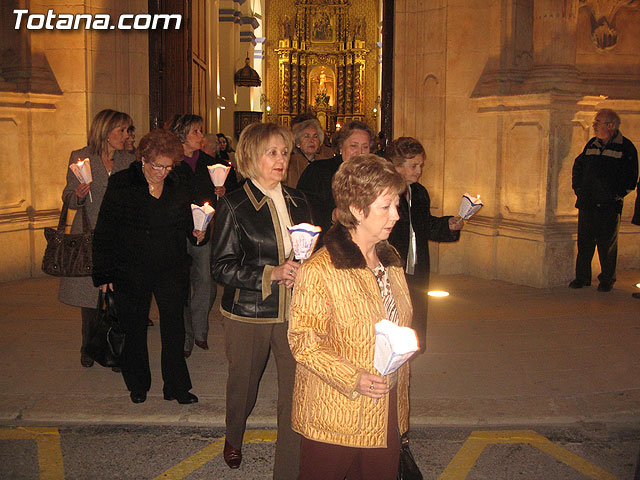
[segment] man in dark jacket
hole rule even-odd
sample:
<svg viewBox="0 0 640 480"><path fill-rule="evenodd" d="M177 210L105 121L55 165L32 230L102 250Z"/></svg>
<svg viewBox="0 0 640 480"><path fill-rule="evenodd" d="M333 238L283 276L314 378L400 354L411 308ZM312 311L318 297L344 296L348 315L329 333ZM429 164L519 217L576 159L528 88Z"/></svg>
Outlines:
<svg viewBox="0 0 640 480"><path fill-rule="evenodd" d="M619 132L620 118L613 110L603 109L598 111L593 123L595 137L589 140L581 154L576 158L572 173L572 186L577 198L575 207L579 209L578 220L578 251L576 263L576 278L569 284L569 288L581 288L591 284L591 263L595 248L597 246L601 269L598 291L609 292L615 282L617 255L618 234L624 197L635 187L638 175L638 163L637 150L631 142Z"/></svg>

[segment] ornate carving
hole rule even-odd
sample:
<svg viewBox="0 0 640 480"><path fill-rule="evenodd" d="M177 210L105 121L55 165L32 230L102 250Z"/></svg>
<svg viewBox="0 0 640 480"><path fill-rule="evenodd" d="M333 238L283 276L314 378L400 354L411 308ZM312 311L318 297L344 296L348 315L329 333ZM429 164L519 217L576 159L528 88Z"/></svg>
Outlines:
<svg viewBox="0 0 640 480"><path fill-rule="evenodd" d="M640 0L580 0L580 7L585 7L589 9L591 20L591 38L597 50L602 51L608 50L614 48L617 43L618 33L615 27L616 14L620 8L627 7L635 8L640 4Z"/></svg>
<svg viewBox="0 0 640 480"><path fill-rule="evenodd" d="M322 111L329 127L332 131L336 121L344 122L354 118L362 118L372 105L367 105L376 98L377 80L376 52L366 46L376 44L376 28L366 28L375 25L379 15L377 2L366 0L284 0L270 3L268 14L279 21L270 22L267 34L278 38L275 47L267 48L267 57L271 51L278 55L279 62L278 75L267 73L272 79L268 91L277 88L270 96L279 98L278 121L284 124L300 113L309 110ZM319 77L324 67L324 78Z"/></svg>

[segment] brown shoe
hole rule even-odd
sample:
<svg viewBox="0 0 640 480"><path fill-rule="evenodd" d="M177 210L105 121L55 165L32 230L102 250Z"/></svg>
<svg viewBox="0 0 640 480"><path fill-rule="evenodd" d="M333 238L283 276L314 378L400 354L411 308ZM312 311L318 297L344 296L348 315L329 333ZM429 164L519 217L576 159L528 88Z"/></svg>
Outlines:
<svg viewBox="0 0 640 480"><path fill-rule="evenodd" d="M242 460L242 455L241 450L237 449L232 446L225 440L225 444L223 454L224 459L226 463L231 469L235 469L239 468Z"/></svg>
<svg viewBox="0 0 640 480"><path fill-rule="evenodd" d="M208 350L209 348L208 344L206 340L204 341L194 340L195 345L204 350Z"/></svg>
<svg viewBox="0 0 640 480"><path fill-rule="evenodd" d="M94 362L93 358L87 355L83 352L81 352L81 358L80 362L83 367L88 368L93 366Z"/></svg>

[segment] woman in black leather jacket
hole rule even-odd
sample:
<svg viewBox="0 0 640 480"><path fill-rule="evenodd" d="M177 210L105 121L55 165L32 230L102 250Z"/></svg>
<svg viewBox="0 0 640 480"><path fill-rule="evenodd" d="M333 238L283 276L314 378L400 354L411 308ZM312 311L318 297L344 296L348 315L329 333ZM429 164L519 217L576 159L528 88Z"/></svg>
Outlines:
<svg viewBox="0 0 640 480"><path fill-rule="evenodd" d="M303 194L281 184L286 175L293 139L289 131L274 124L251 124L241 133L236 153L238 172L248 179L242 187L220 198L214 219L211 275L220 283L224 284L224 293L221 302L221 311L224 318L225 346L229 367L227 384L225 461L230 468L239 468L242 458L241 447L247 419L255 404L260 380L268 359L270 348L274 352L278 375L278 434L273 478L297 478L300 437L291 428L291 405L296 363L290 351L287 339L287 316L291 293L299 264L293 260L293 253L287 226L311 221L310 207Z"/></svg>

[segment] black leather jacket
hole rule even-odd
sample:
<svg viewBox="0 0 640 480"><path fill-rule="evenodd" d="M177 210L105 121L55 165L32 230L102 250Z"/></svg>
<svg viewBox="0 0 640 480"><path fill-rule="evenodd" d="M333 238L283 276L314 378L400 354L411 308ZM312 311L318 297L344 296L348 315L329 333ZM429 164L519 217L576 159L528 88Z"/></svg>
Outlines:
<svg viewBox="0 0 640 480"><path fill-rule="evenodd" d="M224 285L224 293L221 302L221 311L226 318L255 323L271 323L284 322L290 293L285 287L269 280L273 268L285 262L284 245L275 206L272 200L264 195L249 179L242 187L220 198L214 219L211 273L215 280ZM310 208L306 198L301 192L283 185L282 190L293 225L304 222L312 223Z"/></svg>

